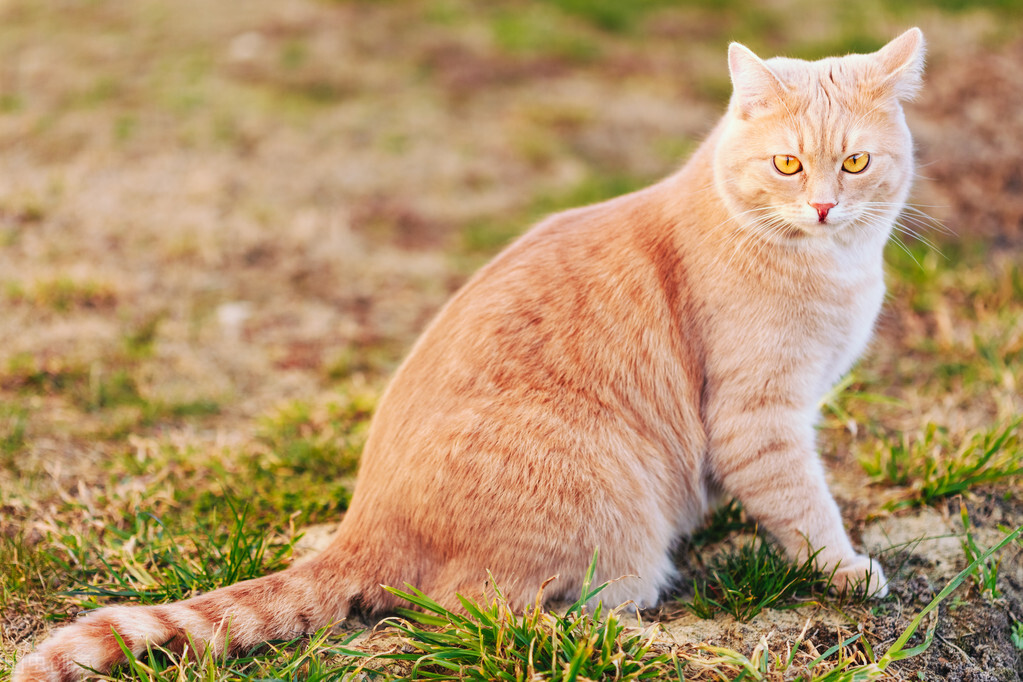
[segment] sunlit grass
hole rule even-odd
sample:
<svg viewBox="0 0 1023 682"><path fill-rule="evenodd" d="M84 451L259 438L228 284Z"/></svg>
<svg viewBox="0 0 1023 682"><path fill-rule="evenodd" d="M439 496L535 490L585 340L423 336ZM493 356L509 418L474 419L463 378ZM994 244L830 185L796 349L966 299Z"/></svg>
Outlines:
<svg viewBox="0 0 1023 682"><path fill-rule="evenodd" d="M960 499L960 518L963 525L963 534L960 541L967 562L977 567L972 577L979 592L990 600L998 599L1001 595L998 587L999 571L1001 564L1001 557L990 557L983 561L977 560L982 552L971 529L971 523L967 506L964 501Z"/></svg>
<svg viewBox="0 0 1023 682"><path fill-rule="evenodd" d="M212 514L201 519L196 527L174 532L168 529L158 517L145 512L135 514L124 528L110 528L100 548L82 547L83 567L76 575L77 586L67 592L72 596L88 598L93 605L99 598L115 598L145 604L156 604L180 600L227 585L285 568L289 564L296 536L285 542L280 541L279 533L250 522L247 511L229 502L222 506L222 515Z"/></svg>
<svg viewBox="0 0 1023 682"><path fill-rule="evenodd" d="M830 594L833 588L831 575L818 570L815 564L817 552L800 562L793 562L784 556L773 544L755 536L735 546L728 547L713 556L693 582L694 596L689 600L683 600L683 605L700 618L711 619L723 613L740 622L748 622L767 609L786 609L835 601L836 597ZM843 604L852 600L861 601L870 597L860 586L854 586L850 592L837 597Z"/></svg>
<svg viewBox="0 0 1023 682"><path fill-rule="evenodd" d="M0 574L0 611L10 616L18 612L26 613L34 609L43 609L49 615L58 610L62 599L53 592L63 582L69 578L69 565L54 552L27 541L22 534L11 536L0 534L0 565L4 566Z"/></svg>
<svg viewBox="0 0 1023 682"><path fill-rule="evenodd" d="M1023 535L1023 526L1001 538L998 543L977 555L973 561L944 587L911 621L881 656L875 654L874 647L862 633L842 641L808 662L804 658L796 664L796 656L803 645L805 632L792 643L785 643L783 651L772 654L766 635L749 656L729 648L706 645L699 645L700 655L686 657L693 666L706 674L709 679L738 681L742 679L759 680L792 679L802 682L852 682L890 678L889 669L895 664L920 655L927 651L933 643L940 618L933 616L917 645L909 645L923 624L926 616L937 609L961 584L975 574L979 567L989 561L1008 544ZM817 673L818 666L825 668Z"/></svg>
<svg viewBox="0 0 1023 682"><path fill-rule="evenodd" d="M117 301L117 293L113 286L105 282L94 280L77 280L66 277L56 278L38 280L26 286L16 283L8 283L6 289L7 299L14 304L27 304L61 313L66 313L76 309L113 308Z"/></svg>
<svg viewBox="0 0 1023 682"><path fill-rule="evenodd" d="M348 675L358 672L359 667L349 656L344 656L341 648L349 644L359 633L342 638L333 635L329 626L309 636L288 641L272 642L260 646L249 653L233 658L215 655L210 648L197 654L197 648L192 642L180 654L160 647L150 647L145 654L136 657L119 638L126 662L116 667L111 675L98 675L96 679L147 682L262 682L268 680L289 680L308 682L349 679Z"/></svg>
<svg viewBox="0 0 1023 682"><path fill-rule="evenodd" d="M1004 424L972 432L966 437L954 439L941 427L930 423L921 433L911 436L904 434L889 441L875 443L873 451L860 457L860 463L874 482L905 488L902 498L888 504L893 508L930 504L936 500L965 492L976 487L1015 482L1023 478L1023 462L1021 458L1021 428L1023 417Z"/></svg>
<svg viewBox="0 0 1023 682"><path fill-rule="evenodd" d="M596 552L585 577L579 599L562 615L536 606L519 615L512 609L491 576L494 596L483 604L459 597L465 614L450 611L413 587L387 590L411 603L417 610L400 609L403 619L388 620L405 638L416 652L384 655L380 659L405 661L411 664L409 679L519 680L530 679L552 680L612 679L627 680L682 678L676 659L659 641L656 626L643 630L628 628L621 622L620 609L607 609L596 599L607 584L593 585L597 557Z"/></svg>

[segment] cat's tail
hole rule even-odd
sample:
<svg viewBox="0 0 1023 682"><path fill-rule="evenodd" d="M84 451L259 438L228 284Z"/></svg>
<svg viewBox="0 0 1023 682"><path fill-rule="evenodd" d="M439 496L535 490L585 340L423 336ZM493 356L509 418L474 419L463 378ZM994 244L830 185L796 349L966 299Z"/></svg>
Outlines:
<svg viewBox="0 0 1023 682"><path fill-rule="evenodd" d="M35 651L22 659L15 668L10 682L71 682L83 679L91 669L105 674L116 664L126 659L121 646L139 656L149 647L158 646L177 652L187 649L200 656L209 648L214 654L243 652L266 640L293 638L335 623L347 616L352 604L358 602L362 590L344 576L337 563L322 555L310 561L271 575L238 583L177 603L149 606L113 606L99 609L58 630Z"/></svg>

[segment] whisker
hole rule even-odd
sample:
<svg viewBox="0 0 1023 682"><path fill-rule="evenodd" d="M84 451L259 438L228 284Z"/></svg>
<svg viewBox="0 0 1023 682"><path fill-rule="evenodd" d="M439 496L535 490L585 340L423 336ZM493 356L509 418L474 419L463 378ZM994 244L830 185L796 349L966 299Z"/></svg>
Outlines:
<svg viewBox="0 0 1023 682"><path fill-rule="evenodd" d="M890 241L894 242L901 250L907 254L920 269L924 269L922 265L913 254L906 244L899 238L897 234L893 232L890 238Z"/></svg>

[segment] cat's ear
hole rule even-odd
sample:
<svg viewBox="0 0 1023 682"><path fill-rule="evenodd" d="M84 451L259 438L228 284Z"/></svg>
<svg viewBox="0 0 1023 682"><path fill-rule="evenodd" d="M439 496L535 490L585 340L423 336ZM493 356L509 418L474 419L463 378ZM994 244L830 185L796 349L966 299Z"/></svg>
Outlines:
<svg viewBox="0 0 1023 682"><path fill-rule="evenodd" d="M733 86L732 102L741 118L747 118L761 108L768 106L770 102L784 96L787 89L778 77L763 60L742 44L733 42L729 47L728 60L731 79Z"/></svg>
<svg viewBox="0 0 1023 682"><path fill-rule="evenodd" d="M904 100L913 98L921 87L925 52L925 42L921 29L914 27L905 32L871 55L881 78L877 85L879 90L878 94Z"/></svg>

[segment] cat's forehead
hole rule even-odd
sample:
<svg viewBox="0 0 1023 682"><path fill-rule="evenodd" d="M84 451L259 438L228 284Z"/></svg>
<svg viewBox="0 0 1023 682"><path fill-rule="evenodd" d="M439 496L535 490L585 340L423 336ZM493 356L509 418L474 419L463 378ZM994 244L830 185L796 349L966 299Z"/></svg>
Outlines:
<svg viewBox="0 0 1023 682"><path fill-rule="evenodd" d="M812 115L808 113L773 116L773 124L761 128L761 141L773 153L796 153L805 160L815 158L832 160L850 152L874 149L886 134L886 128L865 123L863 117L850 112L832 108Z"/></svg>
<svg viewBox="0 0 1023 682"><path fill-rule="evenodd" d="M866 146L886 127L884 123L897 105L892 100L879 101L868 94L862 84L869 79L868 66L859 54L844 57L830 58L812 62L786 58L773 58L766 62L786 87L788 92L783 102L778 102L775 133L791 148L806 153L827 155Z"/></svg>
<svg viewBox="0 0 1023 682"><path fill-rule="evenodd" d="M784 57L774 57L764 62L778 78L793 92L805 92L809 89L823 87L833 92L844 93L860 90L862 84L872 76L871 63L864 55L849 55L842 57L832 57L814 61L809 61Z"/></svg>

